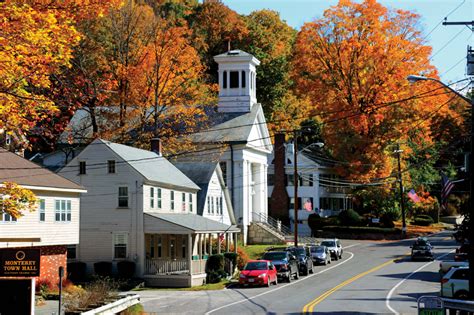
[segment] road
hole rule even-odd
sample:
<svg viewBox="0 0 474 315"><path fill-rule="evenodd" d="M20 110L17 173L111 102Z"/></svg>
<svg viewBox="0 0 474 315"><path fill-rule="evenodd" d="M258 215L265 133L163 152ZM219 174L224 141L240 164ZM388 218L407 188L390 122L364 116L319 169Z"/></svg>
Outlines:
<svg viewBox="0 0 474 315"><path fill-rule="evenodd" d="M343 259L326 266L317 267L315 274L304 277L290 283L280 283L269 288L230 288L219 291L140 291L141 300L146 312L162 314L294 314L304 313L329 314L416 314L416 301L419 296L427 294L437 295L439 291L439 261L429 262L412 262L407 255L414 240L388 242L343 240L344 251ZM437 259L449 259L456 246L455 242L451 240L449 232L444 232L430 237Z"/></svg>

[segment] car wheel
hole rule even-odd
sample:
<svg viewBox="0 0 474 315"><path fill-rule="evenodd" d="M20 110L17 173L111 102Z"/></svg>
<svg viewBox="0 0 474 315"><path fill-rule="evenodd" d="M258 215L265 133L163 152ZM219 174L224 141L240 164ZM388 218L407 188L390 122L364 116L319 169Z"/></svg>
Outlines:
<svg viewBox="0 0 474 315"><path fill-rule="evenodd" d="M339 260L337 259L339 259L337 255L336 255L334 260L337 261Z"/></svg>
<svg viewBox="0 0 474 315"><path fill-rule="evenodd" d="M338 258L341 259L342 259L342 252L340 253Z"/></svg>
<svg viewBox="0 0 474 315"><path fill-rule="evenodd" d="M294 277L295 280L299 279L300 274L299 276L299 270L297 270Z"/></svg>
<svg viewBox="0 0 474 315"><path fill-rule="evenodd" d="M315 266L311 265L310 272L312 274L314 274L314 267Z"/></svg>
<svg viewBox="0 0 474 315"><path fill-rule="evenodd" d="M291 272L289 272L286 277L287 282L290 283L291 281Z"/></svg>
<svg viewBox="0 0 474 315"><path fill-rule="evenodd" d="M269 287L271 286L270 275L269 277L268 275L267 280L266 286Z"/></svg>

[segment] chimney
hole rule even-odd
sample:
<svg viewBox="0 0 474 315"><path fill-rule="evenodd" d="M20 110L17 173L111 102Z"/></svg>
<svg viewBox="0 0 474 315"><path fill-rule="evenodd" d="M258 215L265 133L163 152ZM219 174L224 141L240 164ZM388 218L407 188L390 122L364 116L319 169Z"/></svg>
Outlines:
<svg viewBox="0 0 474 315"><path fill-rule="evenodd" d="M152 151L156 153L160 156L162 156L162 152L161 151L162 147L160 138L159 138L156 137L151 139L151 151Z"/></svg>
<svg viewBox="0 0 474 315"><path fill-rule="evenodd" d="M274 186L270 201L270 216L281 220L284 224L288 225L289 221L289 197L286 188L287 182L285 170L286 159L285 136L284 134L275 134L274 153Z"/></svg>

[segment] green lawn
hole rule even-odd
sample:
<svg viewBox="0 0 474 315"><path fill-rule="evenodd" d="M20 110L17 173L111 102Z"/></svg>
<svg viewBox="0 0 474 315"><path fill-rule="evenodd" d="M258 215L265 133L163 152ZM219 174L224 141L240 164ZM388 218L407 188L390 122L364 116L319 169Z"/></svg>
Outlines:
<svg viewBox="0 0 474 315"><path fill-rule="evenodd" d="M248 256L250 260L262 258L261 257L266 250L268 248L273 246L271 245L249 245L245 246L241 246L242 250L247 253ZM274 246L279 246L277 245L276 245Z"/></svg>
<svg viewBox="0 0 474 315"><path fill-rule="evenodd" d="M134 291L154 290L161 291L193 291L214 290L221 290L223 289L230 284L230 281L226 280L222 281L218 283L206 284L205 285L188 288L160 288L152 287L138 288L131 290Z"/></svg>

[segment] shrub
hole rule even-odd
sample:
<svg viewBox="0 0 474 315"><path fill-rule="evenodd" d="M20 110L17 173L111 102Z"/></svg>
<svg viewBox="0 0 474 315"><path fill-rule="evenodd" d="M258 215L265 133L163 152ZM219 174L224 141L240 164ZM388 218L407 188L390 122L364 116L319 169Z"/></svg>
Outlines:
<svg viewBox="0 0 474 315"><path fill-rule="evenodd" d="M427 217L418 216L414 218L413 223L413 224L421 226L428 226L434 223L434 221L431 217L427 216Z"/></svg>
<svg viewBox="0 0 474 315"><path fill-rule="evenodd" d="M242 270L249 259L249 257L245 251L240 247L237 247L237 266L239 270ZM234 251L234 246L231 246L231 251Z"/></svg>
<svg viewBox="0 0 474 315"><path fill-rule="evenodd" d="M345 226L326 226L323 231L331 232L352 233L352 234L371 233L393 234L401 233L400 232L400 230L396 228L392 228L372 227L359 227L349 226L351 227Z"/></svg>
<svg viewBox="0 0 474 315"><path fill-rule="evenodd" d="M64 308L66 312L71 312L86 308L90 306L96 305L101 305L111 298L117 296L117 284L109 279L100 279L96 281L91 283L83 290L79 287L71 292L65 291L64 298Z"/></svg>
<svg viewBox="0 0 474 315"><path fill-rule="evenodd" d="M208 258L206 268L208 272L223 270L224 268L224 256L220 254L215 254L217 255L212 255Z"/></svg>
<svg viewBox="0 0 474 315"><path fill-rule="evenodd" d="M393 228L395 226L393 222L393 217L388 213L383 213L380 219L380 222L383 227L388 228Z"/></svg>
<svg viewBox="0 0 474 315"><path fill-rule="evenodd" d="M49 279L40 279L36 282L35 289L36 293L38 294L38 293L44 298L46 298L50 292L51 292L54 290L54 286Z"/></svg>
<svg viewBox="0 0 474 315"><path fill-rule="evenodd" d="M86 263L82 262L69 262L71 263L67 263L67 268L68 276L67 276L71 281L76 282L80 282L85 281L86 275L86 271L87 267Z"/></svg>
<svg viewBox="0 0 474 315"><path fill-rule="evenodd" d="M342 225L347 226L360 226L362 222L362 219L360 215L355 211L351 209L347 209L349 210L342 211L338 216L340 221Z"/></svg>
<svg viewBox="0 0 474 315"><path fill-rule="evenodd" d="M228 259L232 262L232 266L235 267L237 264L238 254L234 252L226 252L225 254L224 252L224 257Z"/></svg>
<svg viewBox="0 0 474 315"><path fill-rule="evenodd" d="M94 271L96 275L103 277L111 277L112 273L112 262L96 262L98 263L94 263Z"/></svg>
<svg viewBox="0 0 474 315"><path fill-rule="evenodd" d="M135 266L136 268L135 262L131 261L120 261L117 263L118 277L124 279L129 279L133 277L135 273Z"/></svg>

